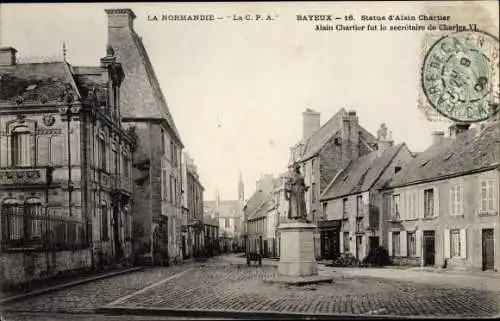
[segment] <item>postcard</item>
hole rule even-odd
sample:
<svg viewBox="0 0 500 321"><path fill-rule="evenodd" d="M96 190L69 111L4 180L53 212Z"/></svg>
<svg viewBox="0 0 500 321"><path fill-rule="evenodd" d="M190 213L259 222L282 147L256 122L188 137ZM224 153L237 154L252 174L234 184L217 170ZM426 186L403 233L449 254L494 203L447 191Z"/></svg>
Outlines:
<svg viewBox="0 0 500 321"><path fill-rule="evenodd" d="M300 319L421 317L498 318L500 311L500 246L499 5L496 1L315 1L254 2L1 3L0 8L0 244L0 320L73 320L158 319Z"/></svg>

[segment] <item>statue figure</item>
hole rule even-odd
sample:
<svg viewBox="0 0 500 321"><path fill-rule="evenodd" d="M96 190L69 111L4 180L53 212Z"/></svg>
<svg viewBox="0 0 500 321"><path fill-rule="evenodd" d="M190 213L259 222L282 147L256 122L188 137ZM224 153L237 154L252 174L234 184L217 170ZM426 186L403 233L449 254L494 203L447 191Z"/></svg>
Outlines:
<svg viewBox="0 0 500 321"><path fill-rule="evenodd" d="M108 44L106 47L106 52L108 57L113 57L115 53L114 50L111 45Z"/></svg>
<svg viewBox="0 0 500 321"><path fill-rule="evenodd" d="M385 123L382 123L379 130L377 132L377 140L381 141L385 141L387 137L388 133L388 131L387 127Z"/></svg>
<svg viewBox="0 0 500 321"><path fill-rule="evenodd" d="M295 164L293 171L287 179L285 189L286 201L287 199L289 203L288 218L291 219L303 221L307 221L307 214L305 200L305 193L309 188L305 183L304 179L300 172L300 168L298 164Z"/></svg>

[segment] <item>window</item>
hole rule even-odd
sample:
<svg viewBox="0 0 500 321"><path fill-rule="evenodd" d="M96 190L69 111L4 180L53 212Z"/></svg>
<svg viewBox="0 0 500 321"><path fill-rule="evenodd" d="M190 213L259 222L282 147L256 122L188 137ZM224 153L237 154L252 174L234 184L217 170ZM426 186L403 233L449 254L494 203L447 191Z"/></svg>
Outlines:
<svg viewBox="0 0 500 321"><path fill-rule="evenodd" d="M173 203L174 199L173 201L173 177L174 176L170 175L169 180L169 201Z"/></svg>
<svg viewBox="0 0 500 321"><path fill-rule="evenodd" d="M16 127L13 131L11 136L12 164L14 166L32 166L32 154L33 147L31 143L32 139L32 136L27 127Z"/></svg>
<svg viewBox="0 0 500 321"><path fill-rule="evenodd" d="M225 218L225 222L224 226L225 224L225 228L229 228L230 226L230 219L229 218Z"/></svg>
<svg viewBox="0 0 500 321"><path fill-rule="evenodd" d="M104 201L101 205L101 240L105 240L104 241L108 240L108 210L107 206L105 202Z"/></svg>
<svg viewBox="0 0 500 321"><path fill-rule="evenodd" d="M360 195L356 197L356 208L358 218L363 216L363 200L361 195Z"/></svg>
<svg viewBox="0 0 500 321"><path fill-rule="evenodd" d="M350 250L350 241L349 232L344 232L343 235L343 241L344 253L348 253Z"/></svg>
<svg viewBox="0 0 500 321"><path fill-rule="evenodd" d="M104 139L100 138L101 139L98 139L99 158L100 160L99 165L100 169L105 170L107 161L106 158L106 147Z"/></svg>
<svg viewBox="0 0 500 321"><path fill-rule="evenodd" d="M177 181L177 178L174 178L174 205L178 205L177 204L179 200Z"/></svg>
<svg viewBox="0 0 500 321"><path fill-rule="evenodd" d="M409 257L416 257L416 236L415 232L410 232L408 233L407 234L407 252Z"/></svg>
<svg viewBox="0 0 500 321"><path fill-rule="evenodd" d="M451 186L450 195L450 214L453 215L462 215L463 193L462 186L458 184Z"/></svg>
<svg viewBox="0 0 500 321"><path fill-rule="evenodd" d="M357 218L356 221L356 232L360 233L363 232L364 232L363 223L363 218Z"/></svg>
<svg viewBox="0 0 500 321"><path fill-rule="evenodd" d="M433 217L434 215L434 193L433 189L428 189L424 190L424 218L429 217Z"/></svg>
<svg viewBox="0 0 500 321"><path fill-rule="evenodd" d="M392 238L392 256L397 257L395 256L400 256L400 232L391 232L393 233Z"/></svg>
<svg viewBox="0 0 500 321"><path fill-rule="evenodd" d="M342 201L342 208L343 218L347 218L348 216L347 209L347 205L348 199L346 198L345 197Z"/></svg>
<svg viewBox="0 0 500 321"><path fill-rule="evenodd" d="M174 144L171 140L170 143L170 159L173 165L174 159Z"/></svg>
<svg viewBox="0 0 500 321"><path fill-rule="evenodd" d="M407 212L406 210L409 219L412 219L417 218L417 198L418 194L416 193L409 193L407 197Z"/></svg>
<svg viewBox="0 0 500 321"><path fill-rule="evenodd" d="M392 196L392 218L395 219L400 219L400 195L398 194Z"/></svg>
<svg viewBox="0 0 500 321"><path fill-rule="evenodd" d="M328 203L326 202L325 201L322 205L323 209L323 216L326 220L327 216L327 207Z"/></svg>
<svg viewBox="0 0 500 321"><path fill-rule="evenodd" d="M317 194L316 183L312 183L311 190L312 198L312 202L316 202L317 198Z"/></svg>
<svg viewBox="0 0 500 321"><path fill-rule="evenodd" d="M493 211L497 208L495 208L494 199L494 181L492 180L486 180L481 182L480 198L481 200L481 211L484 212Z"/></svg>
<svg viewBox="0 0 500 321"><path fill-rule="evenodd" d="M130 167L130 161L128 157L126 155L124 158L124 167L123 172L125 177L128 178L130 177L130 170L129 165Z"/></svg>
<svg viewBox="0 0 500 321"><path fill-rule="evenodd" d="M27 222L29 222L28 231L29 234L28 239L32 240L41 238L42 234L42 222L41 218L42 212L42 205L40 200L36 198L30 198L25 201L24 213L28 219Z"/></svg>
<svg viewBox="0 0 500 321"><path fill-rule="evenodd" d="M118 162L119 160L118 155L116 150L113 150L113 154L112 152L113 157L113 161L112 166L111 173L113 173L113 174L117 172L119 168Z"/></svg>
<svg viewBox="0 0 500 321"><path fill-rule="evenodd" d="M453 229L455 230L450 230L450 254L452 258L455 257L460 257L461 252L460 235L460 230L458 229Z"/></svg>

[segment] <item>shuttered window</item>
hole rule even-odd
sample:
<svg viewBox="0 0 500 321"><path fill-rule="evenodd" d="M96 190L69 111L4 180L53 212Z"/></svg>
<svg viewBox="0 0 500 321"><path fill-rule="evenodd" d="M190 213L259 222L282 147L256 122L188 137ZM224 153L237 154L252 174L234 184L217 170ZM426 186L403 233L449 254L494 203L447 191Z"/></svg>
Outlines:
<svg viewBox="0 0 500 321"><path fill-rule="evenodd" d="M450 253L451 257L460 257L460 251L461 247L460 240L460 230L456 229L452 230L450 230Z"/></svg>
<svg viewBox="0 0 500 321"><path fill-rule="evenodd" d="M410 257L416 257L417 255L417 250L416 233L414 232L410 232L408 233L407 234L407 255Z"/></svg>
<svg viewBox="0 0 500 321"><path fill-rule="evenodd" d="M495 199L494 194L496 192L495 189L494 181L492 180L486 180L481 182L481 186L480 195L481 204L480 207L482 212L485 212L494 211L496 208L494 200Z"/></svg>
<svg viewBox="0 0 500 321"><path fill-rule="evenodd" d="M401 255L400 248L401 250L400 241L400 232L392 232L392 256L399 256Z"/></svg>

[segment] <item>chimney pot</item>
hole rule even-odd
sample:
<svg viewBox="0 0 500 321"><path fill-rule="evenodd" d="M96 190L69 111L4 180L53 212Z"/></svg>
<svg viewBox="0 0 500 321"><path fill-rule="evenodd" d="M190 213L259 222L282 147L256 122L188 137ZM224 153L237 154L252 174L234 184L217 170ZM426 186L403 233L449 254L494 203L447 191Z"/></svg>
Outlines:
<svg viewBox="0 0 500 321"><path fill-rule="evenodd" d="M106 9L105 11L108 16L108 28L120 28L127 27L133 30L133 20L137 17L132 10L128 8L123 9Z"/></svg>
<svg viewBox="0 0 500 321"><path fill-rule="evenodd" d="M1 48L0 49L0 66L12 66L16 65L16 55L17 51L15 48L11 47L3 47Z"/></svg>

